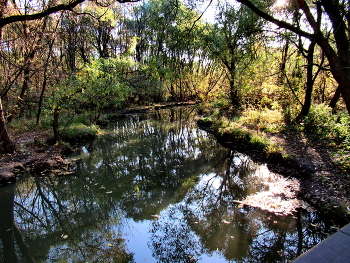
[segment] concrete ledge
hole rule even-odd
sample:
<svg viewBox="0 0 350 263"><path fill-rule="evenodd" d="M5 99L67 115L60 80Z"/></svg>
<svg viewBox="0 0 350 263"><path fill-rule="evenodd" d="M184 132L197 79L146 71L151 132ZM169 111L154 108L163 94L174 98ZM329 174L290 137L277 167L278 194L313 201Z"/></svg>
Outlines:
<svg viewBox="0 0 350 263"><path fill-rule="evenodd" d="M350 263L350 224L341 229L336 233L331 236L297 258L294 263L333 263Z"/></svg>

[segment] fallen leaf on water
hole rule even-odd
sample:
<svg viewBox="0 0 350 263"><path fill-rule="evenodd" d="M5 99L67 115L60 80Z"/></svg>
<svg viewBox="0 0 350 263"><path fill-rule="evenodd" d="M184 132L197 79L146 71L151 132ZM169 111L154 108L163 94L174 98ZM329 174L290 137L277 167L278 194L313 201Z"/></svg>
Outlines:
<svg viewBox="0 0 350 263"><path fill-rule="evenodd" d="M159 218L161 216L157 215L150 215L155 218Z"/></svg>
<svg viewBox="0 0 350 263"><path fill-rule="evenodd" d="M244 207L244 204L239 204L238 207L238 209L240 209Z"/></svg>
<svg viewBox="0 0 350 263"><path fill-rule="evenodd" d="M66 235L62 234L61 237L63 239L67 239L68 237L68 235Z"/></svg>
<svg viewBox="0 0 350 263"><path fill-rule="evenodd" d="M113 191L110 191L106 192L106 194L111 194L112 192Z"/></svg>
<svg viewBox="0 0 350 263"><path fill-rule="evenodd" d="M109 242L106 246L112 247L113 245L110 243Z"/></svg>
<svg viewBox="0 0 350 263"><path fill-rule="evenodd" d="M225 220L221 221L225 224L229 224L231 223Z"/></svg>

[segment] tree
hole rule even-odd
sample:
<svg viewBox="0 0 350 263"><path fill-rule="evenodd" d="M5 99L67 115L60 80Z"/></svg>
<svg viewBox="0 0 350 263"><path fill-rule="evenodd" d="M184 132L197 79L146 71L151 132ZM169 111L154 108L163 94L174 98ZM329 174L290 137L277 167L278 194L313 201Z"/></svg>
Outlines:
<svg viewBox="0 0 350 263"><path fill-rule="evenodd" d="M236 107L240 106L240 98L237 78L240 68L244 68L254 56L255 52L254 48L257 41L257 37L262 31L262 24L260 18L243 5L237 7L226 4L226 6L221 6L219 15L217 19L218 23L209 30L206 41L207 46L213 55L213 58L220 61L224 65L228 72L228 76L230 84L230 97L232 105Z"/></svg>
<svg viewBox="0 0 350 263"><path fill-rule="evenodd" d="M349 22L349 2L344 0L317 0L309 4L304 0L295 0L294 2L304 15L308 24L307 28L311 28L312 32L308 32L300 28L300 26L294 26L287 22L278 19L269 14L249 0L237 0L237 2L244 4L261 17L273 23L279 27L287 29L301 36L317 43L323 51L329 62L331 72L334 78L338 82L340 92L345 103L349 114L350 114L350 55ZM333 47L332 42L320 28L313 14L310 9L310 6L313 7L321 6L331 22L333 35L335 42L335 47Z"/></svg>
<svg viewBox="0 0 350 263"><path fill-rule="evenodd" d="M286 34L284 34L286 41L283 50L282 60L280 70L280 76L279 80L280 84L283 84L283 80L286 78L289 87L302 107L297 119L301 119L308 115L311 106L312 100L312 96L314 84L318 75L323 68L324 57L321 53L321 60L318 64L317 70L314 74L314 69L316 65L315 58L316 43L314 40L310 41L302 41L305 40L301 37L296 37L294 33L287 30ZM286 66L287 58L289 47L292 42L297 47L298 53L304 57L306 61L306 65L304 66L306 70L306 79L304 99L303 103L299 100L294 90L296 85L292 85L288 78L285 70ZM289 17L292 13L293 25L301 27L302 22L300 10L294 6L290 2L285 14ZM319 29L321 29L322 13L321 6L317 6L317 22ZM308 48L303 46L308 45Z"/></svg>
<svg viewBox="0 0 350 263"><path fill-rule="evenodd" d="M26 12L23 14L19 12L14 14L10 12L11 4L16 5L15 2L11 3L7 0L2 0L0 3L0 42L2 42L2 36L3 28L7 25L18 22L25 21L29 21L41 19L52 14L63 11L73 11L74 8L86 0L75 0L68 3L55 4L51 6L49 4L48 6L43 4L42 9L33 13ZM15 143L11 139L7 130L5 118L3 110L2 102L0 98L0 142L4 151L8 153L13 153L16 149ZM136 2L140 0L117 0L117 2L121 3L132 2ZM8 12L10 15L6 16Z"/></svg>
<svg viewBox="0 0 350 263"><path fill-rule="evenodd" d="M144 4L135 8L133 14L133 20L127 20L127 26L128 32L132 32L137 39L135 59L143 67L151 69L158 78L159 82L158 91L166 91L170 99L174 101L186 100L195 98L197 92L193 85L191 76L195 75L195 65L198 59L202 59L203 47L199 37L204 29L203 23L198 20L198 14L181 1L175 0L159 1L161 0L154 0L143 3Z"/></svg>

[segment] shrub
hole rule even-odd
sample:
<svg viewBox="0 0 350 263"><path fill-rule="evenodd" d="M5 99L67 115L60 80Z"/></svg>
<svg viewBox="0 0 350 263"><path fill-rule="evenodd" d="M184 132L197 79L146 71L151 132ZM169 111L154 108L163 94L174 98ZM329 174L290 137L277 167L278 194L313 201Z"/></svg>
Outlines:
<svg viewBox="0 0 350 263"><path fill-rule="evenodd" d="M73 124L67 127L63 130L61 135L63 140L72 143L76 143L85 140L90 140L96 138L97 134L101 133L101 132L98 126L94 125L87 126L87 125L81 123L79 124Z"/></svg>
<svg viewBox="0 0 350 263"><path fill-rule="evenodd" d="M236 120L240 123L247 126L247 127L254 128L258 130L262 130L270 132L278 132L283 129L284 125L284 118L282 112L279 110L271 110L266 108L262 110L252 109L250 108L242 112L242 116L238 119Z"/></svg>
<svg viewBox="0 0 350 263"><path fill-rule="evenodd" d="M330 136L331 130L334 123L334 116L332 116L332 109L328 106L324 104L320 104L311 108L309 113L307 117L305 118L304 122L305 132L310 136L316 138L324 139Z"/></svg>

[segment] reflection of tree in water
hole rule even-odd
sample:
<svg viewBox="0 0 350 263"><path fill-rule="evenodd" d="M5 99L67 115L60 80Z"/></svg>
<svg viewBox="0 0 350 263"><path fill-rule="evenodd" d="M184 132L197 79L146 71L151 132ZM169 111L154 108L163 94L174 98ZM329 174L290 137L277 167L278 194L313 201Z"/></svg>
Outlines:
<svg viewBox="0 0 350 263"><path fill-rule="evenodd" d="M58 181L52 178L41 178L35 177L34 179L25 181L26 185L21 187L22 191L18 193L14 203L14 214L18 225L21 229L23 242L26 241L25 246L33 258L56 262L64 260L79 262L94 261L102 259L106 262L128 262L132 259L132 255L127 252L121 233L118 228L122 226L118 207L114 207L115 211L109 205L97 205L97 201L99 197L88 191L75 191L78 189L84 189L82 182L73 177L65 177ZM17 251L16 254L20 261L31 262L25 259L25 254L21 251ZM16 240L17 245L20 240ZM110 216L115 216L111 219L110 220Z"/></svg>
<svg viewBox="0 0 350 263"><path fill-rule="evenodd" d="M133 116L115 124L114 133L96 141L93 146L94 151L86 153L80 172L91 178L99 186L104 185L107 191L113 190L112 197L119 193L126 215L137 221L151 218L152 214L158 213L170 204L181 200L188 190L194 186L199 177L207 168L215 155L222 154L215 151L208 151L216 142L208 143L207 134L188 122L193 116L192 109L179 108L159 111L155 111L152 116ZM152 119L156 116L156 122Z"/></svg>
<svg viewBox="0 0 350 263"><path fill-rule="evenodd" d="M150 215L158 212L165 208L168 204L182 199L198 180L198 175L206 168L199 164L211 158L214 153L207 153L206 149L213 146L200 138L199 130L187 124L189 112L173 111L168 111L169 115L157 113L159 119L169 118L168 124L164 126L153 122L147 117L137 116L118 123L114 133L91 144L90 152L85 149L85 157L80 165L78 175L59 178L33 178L21 183L14 203L8 204L16 207L6 214L15 217L26 241L26 247L35 258L47 259L53 262L60 260L74 260L74 262L81 262L101 260L107 262L129 261L133 258L126 250L123 238L123 219L125 215L136 220L150 219ZM16 253L19 258L24 258L24 253ZM182 121L174 121L177 117Z"/></svg>
<svg viewBox="0 0 350 263"><path fill-rule="evenodd" d="M153 226L152 230L153 236L150 245L154 253L161 262L166 262L167 257L173 258L194 259L203 253L213 257L216 252L222 254L227 260L237 262L286 262L293 259L325 238L327 226L319 224L319 230L313 232L314 238L310 234L311 229L309 223L301 222L317 222L320 218L304 218L311 215L300 211L293 216L279 216L248 206L243 207L234 201L249 194L262 190L264 186L259 183L257 169L249 160L238 154L229 151L215 171L204 178L191 193L189 193L183 203L176 205L168 212L163 214ZM177 242L183 243L186 249L190 244L197 244L190 249L176 251ZM180 238L175 242L176 237Z"/></svg>
<svg viewBox="0 0 350 263"><path fill-rule="evenodd" d="M22 233L16 222L14 220L14 209L15 205L14 203L15 189L15 185L10 185L6 187L1 187L0 192L0 238L2 245L0 248L0 258L1 262L11 263L20 261L19 260L18 254L22 254L23 261L30 263L35 261L32 259Z"/></svg>
<svg viewBox="0 0 350 263"><path fill-rule="evenodd" d="M164 218L160 218L152 224L152 229L149 231L153 234L149 246L152 248L154 257L161 262L196 262L202 253L201 244L200 244L197 236L186 222L182 220L182 215L175 209L169 209L167 214Z"/></svg>
<svg viewBox="0 0 350 263"><path fill-rule="evenodd" d="M165 120L166 124L157 121L153 122L149 116L133 116L117 123L111 134L93 142L88 149L83 147L79 171L75 176L59 177L33 178L19 183L15 195L14 188L6 194L7 202L1 202L0 232L2 247L0 253L6 251L6 255L0 255L0 262L30 262L30 258L54 262L63 261L86 262L127 262L133 260L133 255L127 251L123 237L127 228L126 223L130 217L135 221L149 220L153 214L161 214L160 219L152 224L152 237L149 243L155 257L163 262L194 262L204 253L208 255L222 254L229 260L260 262L259 259L289 259L298 246L298 253L306 247L318 242L320 234L316 234L315 240L303 238L308 228L294 219L269 218L269 214L247 207L240 207L233 201L260 190L263 186L257 182L256 167L245 157L223 148L217 148L215 140L208 140L208 135L187 122L192 112L170 110L153 112L157 120ZM277 253L281 246L285 254ZM300 238L295 238L296 232L297 228ZM277 248L270 252L271 247Z"/></svg>

